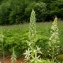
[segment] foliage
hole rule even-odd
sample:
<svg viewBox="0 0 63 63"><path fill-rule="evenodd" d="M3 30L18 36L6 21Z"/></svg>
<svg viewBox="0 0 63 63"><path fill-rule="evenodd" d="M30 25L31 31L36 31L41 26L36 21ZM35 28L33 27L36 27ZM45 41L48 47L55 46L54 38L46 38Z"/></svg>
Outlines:
<svg viewBox="0 0 63 63"><path fill-rule="evenodd" d="M5 54L4 45L4 37L2 28L1 27L0 36L0 52L3 52L1 53L3 58L3 63L4 63L4 55L5 57L4 52Z"/></svg>
<svg viewBox="0 0 63 63"><path fill-rule="evenodd" d="M10 7L10 2L7 2L0 5L0 24L9 24L9 19Z"/></svg>
<svg viewBox="0 0 63 63"><path fill-rule="evenodd" d="M60 43L58 30L59 30L57 26L57 17L55 17L54 21L51 28L51 36L50 36L48 44L49 44L49 52L53 51L52 52L52 54L49 53L49 54L52 58L53 61L55 59L55 55L56 57L59 53Z"/></svg>
<svg viewBox="0 0 63 63"><path fill-rule="evenodd" d="M29 45L33 45L34 44L35 46L34 41L35 43L37 39L36 34L36 21L35 14L34 10L32 10L30 19L29 32L29 37L28 35L29 39L29 41L32 43Z"/></svg>
<svg viewBox="0 0 63 63"><path fill-rule="evenodd" d="M26 45L27 33L24 34L24 31L20 29L17 29L17 30L8 30L4 32L4 35L5 35L5 43L4 43L4 47L6 51L6 53L11 54L14 46L14 47L16 55L17 57L22 56L22 53L24 52L25 49L27 49L27 44ZM19 33L18 30L19 30ZM23 31L23 32L22 31ZM21 32L22 32L22 33ZM20 51L19 50L20 50ZM18 52L19 51L19 52Z"/></svg>
<svg viewBox="0 0 63 63"><path fill-rule="evenodd" d="M28 44L26 43L26 40L28 40L31 41L28 39L29 37L28 37L28 30L27 27L28 27L28 24L26 24L24 25L24 24L23 25L22 24L18 26L18 25L13 25L13 26L1 26L7 30L3 31L3 33L5 37L4 37L4 50L5 50L5 54L7 54L7 55L10 53L11 54L14 46L16 56L17 55L18 58L20 56L23 54L24 51L27 50L28 51L27 49L28 49L29 46L28 46ZM36 34L37 34L37 37L38 39L36 41L35 45L36 45L36 47L34 47L36 52L38 47L42 53L42 54L41 53L37 55L42 55L42 58L45 58L49 53L52 54L52 52L51 51L49 52L49 49L47 49L49 46L47 46L48 40L49 39L49 36L50 35L49 32L50 32L50 27L52 22L49 23L49 22L46 22L46 23L38 23L37 26L35 25L35 26L33 25L34 27L36 26L37 27L37 29L36 28L37 31ZM60 22L58 24L59 29L60 30L59 33L61 34L59 36L60 37L61 45L63 47L63 40L62 40L62 37L63 37L63 22ZM58 51L62 53L63 50L63 48L61 48L62 51ZM56 50L55 50L55 53L56 53ZM40 59L41 61L44 61ZM45 60L45 62L48 60ZM54 27L55 29L56 27ZM56 54L53 54L56 55ZM49 58L49 57L46 57ZM17 28L17 27L19 27ZM31 30L33 30L31 29ZM32 37L30 36L30 37ZM37 46L39 46L37 47ZM1 47L0 48L1 49ZM31 51L31 50L29 49ZM7 54L7 53L9 53ZM34 20L35 21L35 20ZM30 26L29 26L30 27ZM25 28L26 27L26 28ZM0 30L1 31L1 30ZM46 46L46 47L45 47ZM40 47L40 48L39 48ZM59 48L58 48L59 49ZM46 52L46 53L45 53ZM51 63L51 62L50 63Z"/></svg>
<svg viewBox="0 0 63 63"><path fill-rule="evenodd" d="M45 20L47 12L47 10L46 5L47 7L46 3L40 2L36 3L36 4L34 8L36 12L37 23L38 22L40 22Z"/></svg>
<svg viewBox="0 0 63 63"><path fill-rule="evenodd" d="M19 57L20 56L21 57L23 55L23 52L28 48L28 44L26 43L26 40L28 40L28 24L24 24L22 25L22 24L21 25L12 25L12 26L2 26L3 29L5 29L5 31L3 31L3 33L5 37L4 37L4 50L5 50L5 55L9 55L12 54L12 49L14 46L15 52L17 57ZM46 23L38 23L36 24L37 26L36 27L37 29L36 30L38 31L36 33L37 34L37 37L38 39L37 39L36 45L41 48L42 56L41 57L45 58L45 56L49 57L47 55L49 54L47 51L48 51L47 46L46 46L48 42L50 36L50 27L52 22L46 22ZM63 40L62 40L63 38L62 37L63 37L63 22L62 21L60 22L58 21L58 28L59 28L59 38L60 38L60 42L61 44L60 45L61 47L60 47L60 51L59 52L60 52L60 54L63 54ZM46 50L45 51L46 51L46 53L44 52L44 47ZM2 55L2 53L0 52L0 55ZM1 31L1 28L0 28L0 31ZM50 55L52 52L50 52ZM25 28L25 27L27 27ZM18 27L18 28L17 27ZM46 46L46 47L45 47ZM0 47L1 48L1 47ZM46 54L46 55L45 55Z"/></svg>
<svg viewBox="0 0 63 63"><path fill-rule="evenodd" d="M50 9L51 9L50 14L51 16L57 15L60 18L63 17L63 13L61 14L62 10L63 10L62 6L63 7L63 1L62 0L61 1L59 0L58 1L55 1L55 3L53 1L52 4L50 5ZM61 15L60 15L61 14Z"/></svg>
<svg viewBox="0 0 63 63"><path fill-rule="evenodd" d="M36 21L35 14L34 10L32 10L30 20L29 33L29 41L27 41L28 47L29 45L28 50L26 50L25 54L24 52L25 56L25 58L28 62L29 59L29 63L36 63L40 62L41 63L41 59L38 58L40 57L36 55L39 53L41 53L40 48L35 46L36 40L37 40L36 33ZM30 59L31 57L31 61Z"/></svg>
<svg viewBox="0 0 63 63"><path fill-rule="evenodd" d="M13 50L11 58L11 63L16 63L16 55L14 49L14 48L13 46Z"/></svg>
<svg viewBox="0 0 63 63"><path fill-rule="evenodd" d="M20 23L24 23L22 22L24 17L25 17L24 13L25 9L24 9L26 5L26 3L24 3L24 0L19 1L21 0L12 0L14 1L11 0L10 5L11 3L11 11L9 15L9 19L10 23L8 24L14 24L14 23L16 24Z"/></svg>
<svg viewBox="0 0 63 63"><path fill-rule="evenodd" d="M47 60L43 60L42 62L40 57L40 55L37 54L42 54L42 52L41 52L41 48L38 47L38 46L35 45L37 39L36 39L36 25L35 24L36 24L35 13L33 9L31 13L31 17L30 18L29 38L28 39L29 39L29 41L27 41L27 43L29 47L28 47L28 50L26 50L26 52L24 54L25 55L25 60L30 61L26 63L46 63ZM51 37L49 38L49 42L44 45L47 45L47 46L43 46L46 47L44 49L45 52L46 52L45 50L47 50L47 52L49 52L49 55L50 55L50 51L52 55L51 56L52 57L52 60L51 61L48 61L48 63L55 63L54 60L56 58L54 57L56 53L58 53L59 52L59 50L58 51L56 51L56 53L55 53L55 49L58 49L59 48L59 37L58 37L57 17L54 20L52 27L51 27ZM47 50L47 46L50 46L48 47L48 50ZM45 41L44 41L45 42ZM42 43L43 44L43 43ZM47 44L48 44L48 45ZM45 49L46 48L46 49ZM52 51L52 52L51 52Z"/></svg>
<svg viewBox="0 0 63 63"><path fill-rule="evenodd" d="M17 24L22 23L29 22L30 19L29 19L31 11L33 10L31 9L34 9L36 13L37 21L37 22L48 21L53 20L53 19L55 15L59 16L57 17L63 19L62 16L63 18L63 1L61 0L31 0L33 1L29 0L1 0L0 5L0 25L4 25Z"/></svg>
<svg viewBox="0 0 63 63"><path fill-rule="evenodd" d="M48 51L48 43L49 37L40 35L39 37L38 35L38 41L37 39L36 45L40 47L41 49L42 54L38 54L41 55L42 58L46 59L48 55L48 53L44 53Z"/></svg>

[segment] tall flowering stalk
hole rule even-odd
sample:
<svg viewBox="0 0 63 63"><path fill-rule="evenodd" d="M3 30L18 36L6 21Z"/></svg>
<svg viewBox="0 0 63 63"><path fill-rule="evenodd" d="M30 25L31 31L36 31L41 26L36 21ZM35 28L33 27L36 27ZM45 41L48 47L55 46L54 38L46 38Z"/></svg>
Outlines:
<svg viewBox="0 0 63 63"><path fill-rule="evenodd" d="M16 57L14 49L14 48L13 46L13 50L11 58L11 63L16 63Z"/></svg>
<svg viewBox="0 0 63 63"><path fill-rule="evenodd" d="M56 16L52 24L51 31L50 30L51 34L51 37L50 35L49 42L48 43L50 47L50 51L53 53L49 55L52 55L52 59L54 59L54 56L59 53L59 48L58 50L60 42L59 39L59 35L58 31L59 31L57 24L57 18Z"/></svg>
<svg viewBox="0 0 63 63"><path fill-rule="evenodd" d="M1 48L2 52L3 58L3 63L4 63L4 40L3 29L1 27L0 33L1 31L0 36L0 43L2 50Z"/></svg>
<svg viewBox="0 0 63 63"><path fill-rule="evenodd" d="M36 46L35 47L36 40L37 42L36 29L36 21L35 14L34 10L32 10L30 20L29 31L29 35L28 36L29 40L27 41L28 47L29 45L28 51L27 49L25 53L24 53L26 61L27 60L29 60L29 62L27 63L39 63L40 62L41 63L41 59L38 58L41 57L36 54L41 53L40 48ZM30 58L31 58L32 59L30 59Z"/></svg>
<svg viewBox="0 0 63 63"><path fill-rule="evenodd" d="M30 44L34 44L35 41L36 43L36 21L35 14L34 10L32 10L30 19L29 32L29 37L28 35L29 41L32 43Z"/></svg>

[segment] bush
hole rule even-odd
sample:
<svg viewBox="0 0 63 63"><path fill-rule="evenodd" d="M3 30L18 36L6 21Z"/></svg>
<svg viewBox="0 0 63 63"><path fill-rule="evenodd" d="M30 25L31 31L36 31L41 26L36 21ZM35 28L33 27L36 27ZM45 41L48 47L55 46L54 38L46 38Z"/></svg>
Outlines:
<svg viewBox="0 0 63 63"><path fill-rule="evenodd" d="M5 29L4 33L4 37L5 35L4 40L4 45L5 55L10 55L12 52L13 47L14 47L17 58L18 57L22 56L24 51L25 51L26 48L27 50L28 45L27 47L26 41L27 37L27 33L23 34L25 33L21 33L22 30L19 29L19 33L18 30L8 30L6 31Z"/></svg>

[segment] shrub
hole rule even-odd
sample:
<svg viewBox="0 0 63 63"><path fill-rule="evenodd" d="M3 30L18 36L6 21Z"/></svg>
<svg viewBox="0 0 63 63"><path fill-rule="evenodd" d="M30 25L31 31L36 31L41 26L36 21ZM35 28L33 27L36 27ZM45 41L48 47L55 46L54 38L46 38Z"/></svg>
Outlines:
<svg viewBox="0 0 63 63"><path fill-rule="evenodd" d="M28 33L26 31L24 35L24 31L21 30L23 29L15 29L17 30L13 29L15 30L5 30L4 33L5 38L4 39L4 43L5 55L8 56L6 55L11 55L13 48L14 46L16 56L19 57L20 57L24 54L23 53L25 50L26 49L28 48L27 43L26 45L27 35ZM18 32L18 30L19 30L19 31ZM21 34L21 32L22 32L22 33Z"/></svg>

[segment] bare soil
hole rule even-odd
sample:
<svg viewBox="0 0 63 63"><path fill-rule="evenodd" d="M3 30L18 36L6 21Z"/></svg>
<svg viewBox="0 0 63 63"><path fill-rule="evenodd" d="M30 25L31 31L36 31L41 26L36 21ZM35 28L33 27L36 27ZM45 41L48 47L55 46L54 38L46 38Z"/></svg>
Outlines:
<svg viewBox="0 0 63 63"><path fill-rule="evenodd" d="M11 63L11 57L5 57L4 62L5 63ZM20 58L17 58L16 63L22 63L20 62L25 63L26 63L24 59ZM3 59L4 58L0 57L0 63L3 63Z"/></svg>

